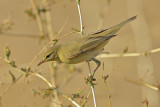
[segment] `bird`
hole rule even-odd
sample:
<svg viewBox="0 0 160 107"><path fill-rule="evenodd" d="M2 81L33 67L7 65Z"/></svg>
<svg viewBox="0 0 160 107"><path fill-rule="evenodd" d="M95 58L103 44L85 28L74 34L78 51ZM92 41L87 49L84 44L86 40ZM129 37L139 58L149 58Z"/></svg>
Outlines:
<svg viewBox="0 0 160 107"><path fill-rule="evenodd" d="M65 43L59 44L57 44L53 46L48 49L47 50L44 55L42 59L39 63L38 66L42 64L43 63L51 61L55 61L62 62L68 64L77 64L83 62L94 61L97 65L93 73L98 69L101 64L101 62L95 58L97 57L96 56L100 54L104 49L104 46L109 42L111 38L115 37L117 32L126 24L134 20L138 16L134 16L122 22L121 23L107 29L104 29L100 30L97 32L86 35L84 35L73 40Z"/></svg>

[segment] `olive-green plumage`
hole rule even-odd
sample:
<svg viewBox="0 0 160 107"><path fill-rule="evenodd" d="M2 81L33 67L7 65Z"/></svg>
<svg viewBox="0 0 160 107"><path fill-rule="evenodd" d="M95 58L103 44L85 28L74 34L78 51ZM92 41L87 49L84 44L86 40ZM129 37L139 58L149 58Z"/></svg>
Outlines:
<svg viewBox="0 0 160 107"><path fill-rule="evenodd" d="M45 54L42 60L38 65L39 65L45 62L52 61L56 61L63 62L69 64L76 64L81 62L88 61L92 60L96 62L98 66L97 66L96 70L99 67L100 63L100 61L96 60L95 57L103 51L104 46L108 43L111 38L115 36L115 33L119 31L121 27L128 23L136 18L136 16L134 16L121 23L108 29L101 30L95 33L87 35L85 35L74 40L63 44L56 45L48 49Z"/></svg>

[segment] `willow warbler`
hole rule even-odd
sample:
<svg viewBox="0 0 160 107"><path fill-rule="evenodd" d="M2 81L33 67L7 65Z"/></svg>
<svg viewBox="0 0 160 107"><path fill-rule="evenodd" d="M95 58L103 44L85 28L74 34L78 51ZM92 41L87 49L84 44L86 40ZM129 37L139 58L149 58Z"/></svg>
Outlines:
<svg viewBox="0 0 160 107"><path fill-rule="evenodd" d="M83 36L76 39L72 41L67 42L67 43L55 45L47 50L42 60L38 65L38 66L43 63L45 62L52 61L56 61L63 62L69 64L75 64L80 63L86 61L92 61L96 62L97 66L94 72L97 70L101 63L96 59L94 58L98 55L103 51L104 46L108 43L111 38L116 36L115 33L117 33L120 29L122 27L126 24L135 19L136 19L136 16L134 16L124 21L119 24L112 27L108 29L104 29L92 34L84 35Z"/></svg>

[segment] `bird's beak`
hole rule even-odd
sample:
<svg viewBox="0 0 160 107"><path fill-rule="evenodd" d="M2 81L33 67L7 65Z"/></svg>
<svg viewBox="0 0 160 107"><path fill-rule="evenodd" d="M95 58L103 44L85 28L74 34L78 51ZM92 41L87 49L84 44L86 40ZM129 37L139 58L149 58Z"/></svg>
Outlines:
<svg viewBox="0 0 160 107"><path fill-rule="evenodd" d="M45 62L45 60L43 60L36 66L38 66Z"/></svg>

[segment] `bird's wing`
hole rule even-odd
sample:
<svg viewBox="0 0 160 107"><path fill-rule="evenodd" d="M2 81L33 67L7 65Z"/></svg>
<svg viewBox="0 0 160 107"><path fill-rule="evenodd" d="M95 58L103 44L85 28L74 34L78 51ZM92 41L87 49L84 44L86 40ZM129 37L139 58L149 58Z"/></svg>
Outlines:
<svg viewBox="0 0 160 107"><path fill-rule="evenodd" d="M102 36L94 37L90 36L92 37L87 37L82 39L78 45L78 47L75 47L73 50L75 51L71 51L73 52L69 54L68 58L73 58L81 54L94 48L101 44L102 42L106 41L107 38Z"/></svg>
<svg viewBox="0 0 160 107"><path fill-rule="evenodd" d="M84 37L77 39L77 42L76 40L69 44L67 49L69 49L65 55L66 55L66 57L70 58L74 58L76 56L80 54L96 47L104 41L109 40L111 37L116 36L114 34L119 31L122 26L123 28L123 26L131 21L132 21L137 17L135 16L132 17L124 21L119 24L112 27L111 28L98 31L98 32L87 35L87 37Z"/></svg>

